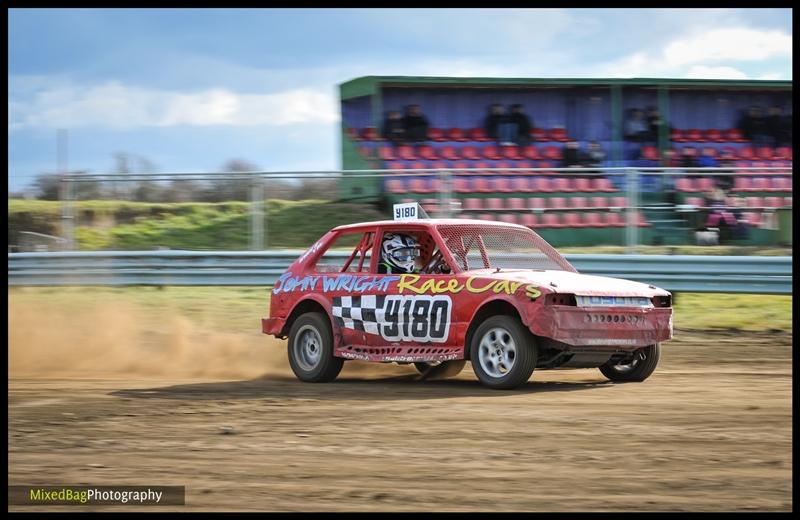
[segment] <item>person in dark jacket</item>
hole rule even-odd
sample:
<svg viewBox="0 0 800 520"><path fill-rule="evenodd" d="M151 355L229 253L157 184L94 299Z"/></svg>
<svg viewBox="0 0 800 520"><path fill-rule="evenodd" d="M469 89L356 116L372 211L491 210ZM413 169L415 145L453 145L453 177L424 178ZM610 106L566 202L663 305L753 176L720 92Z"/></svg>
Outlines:
<svg viewBox="0 0 800 520"><path fill-rule="evenodd" d="M382 132L382 137L393 144L396 147L405 143L406 135L401 113L398 111L389 111L383 125Z"/></svg>
<svg viewBox="0 0 800 520"><path fill-rule="evenodd" d="M409 105L406 109L406 113L402 120L405 131L406 140L413 143L421 143L427 141L427 137L429 125L427 117L423 114L419 105Z"/></svg>
<svg viewBox="0 0 800 520"><path fill-rule="evenodd" d="M515 125L515 137L513 140L518 146L523 147L528 145L530 141L530 133L533 126L533 122L525 112L523 106L520 104L513 104L510 108L509 122Z"/></svg>
<svg viewBox="0 0 800 520"><path fill-rule="evenodd" d="M767 134L767 126L765 118L763 117L761 109L756 106L752 106L749 110L747 114L740 119L738 127L744 138L750 140L754 146L769 146L769 138Z"/></svg>
<svg viewBox="0 0 800 520"><path fill-rule="evenodd" d="M504 107L500 104L494 104L489 107L489 112L484 120L484 131L487 137L500 142L500 126L508 123L509 118L505 111Z"/></svg>
<svg viewBox="0 0 800 520"><path fill-rule="evenodd" d="M660 133L662 128L665 129L665 135L669 136L671 129L669 125L664 118L663 118L655 107L649 107L647 112L648 132L647 141L651 142L656 146L659 141Z"/></svg>
<svg viewBox="0 0 800 520"><path fill-rule="evenodd" d="M583 166L583 158L577 141L569 141L563 151L563 158L562 167L567 168L577 168Z"/></svg>
<svg viewBox="0 0 800 520"><path fill-rule="evenodd" d="M784 116L783 109L779 106L772 106L769 110L765 123L766 133L770 138L772 147L791 146L791 117Z"/></svg>

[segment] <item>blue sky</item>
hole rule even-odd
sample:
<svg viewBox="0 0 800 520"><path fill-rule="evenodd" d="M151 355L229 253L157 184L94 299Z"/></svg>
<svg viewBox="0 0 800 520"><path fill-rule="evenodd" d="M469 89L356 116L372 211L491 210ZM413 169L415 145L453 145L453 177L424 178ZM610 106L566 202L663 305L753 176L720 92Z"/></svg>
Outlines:
<svg viewBox="0 0 800 520"><path fill-rule="evenodd" d="M113 171L118 151L149 160L158 171L215 171L232 158L243 159L265 170L339 169L337 85L364 75L405 75L515 77L638 77L791 79L791 9L142 9L10 9L9 14L9 159L9 190L19 190L40 173L56 170L56 129L69 128L69 169Z"/></svg>

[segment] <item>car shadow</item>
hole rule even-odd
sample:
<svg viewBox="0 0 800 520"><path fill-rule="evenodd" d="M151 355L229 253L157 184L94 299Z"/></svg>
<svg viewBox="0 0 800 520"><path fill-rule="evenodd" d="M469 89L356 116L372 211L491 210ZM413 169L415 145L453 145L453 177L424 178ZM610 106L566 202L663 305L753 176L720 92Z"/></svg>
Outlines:
<svg viewBox="0 0 800 520"><path fill-rule="evenodd" d="M194 400L268 399L338 401L379 401L444 399L456 397L500 397L548 392L565 392L596 389L615 385L610 381L572 382L541 382L531 381L515 390L494 390L481 385L480 381L463 379L423 380L416 374L377 379L341 378L329 383L305 383L291 377L267 376L249 380L185 384L153 388L125 389L113 391L109 395L126 398Z"/></svg>

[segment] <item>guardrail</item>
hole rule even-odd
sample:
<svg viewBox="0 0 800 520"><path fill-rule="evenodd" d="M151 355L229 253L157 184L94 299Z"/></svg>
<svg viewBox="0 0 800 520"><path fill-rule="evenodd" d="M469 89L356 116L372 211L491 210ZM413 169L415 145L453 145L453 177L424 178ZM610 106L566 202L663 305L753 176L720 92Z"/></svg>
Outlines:
<svg viewBox="0 0 800 520"><path fill-rule="evenodd" d="M218 252L179 251L158 251L17 253L8 254L8 286L48 286L217 285L270 286L303 251L299 250ZM792 257L661 255L595 255L573 254L565 256L581 273L622 278L652 284L674 292L702 292L792 294ZM342 261L350 255L342 251ZM329 253L337 258L340 253Z"/></svg>

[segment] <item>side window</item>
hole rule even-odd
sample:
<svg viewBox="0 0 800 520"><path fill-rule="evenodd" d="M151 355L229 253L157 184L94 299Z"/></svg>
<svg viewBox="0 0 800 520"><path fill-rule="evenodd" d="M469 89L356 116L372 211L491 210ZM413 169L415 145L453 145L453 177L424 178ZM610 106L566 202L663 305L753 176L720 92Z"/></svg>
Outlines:
<svg viewBox="0 0 800 520"><path fill-rule="evenodd" d="M325 252L318 258L313 270L317 272L326 273L349 272L369 272L371 257L371 250L374 240L374 232L341 233Z"/></svg>
<svg viewBox="0 0 800 520"><path fill-rule="evenodd" d="M411 239L415 245L417 258L413 262L412 272L424 274L441 274L436 268L438 267L438 260L441 256L431 235L425 231L411 230L394 230L387 227L382 236L383 241L388 240L390 235L402 235ZM379 247L381 257L378 262L378 273L394 272L392 273L403 272L403 268L407 268L411 265L411 260L401 253L400 258L393 260L384 258L383 248ZM408 243L405 239L401 243ZM386 268L386 263L391 266Z"/></svg>

